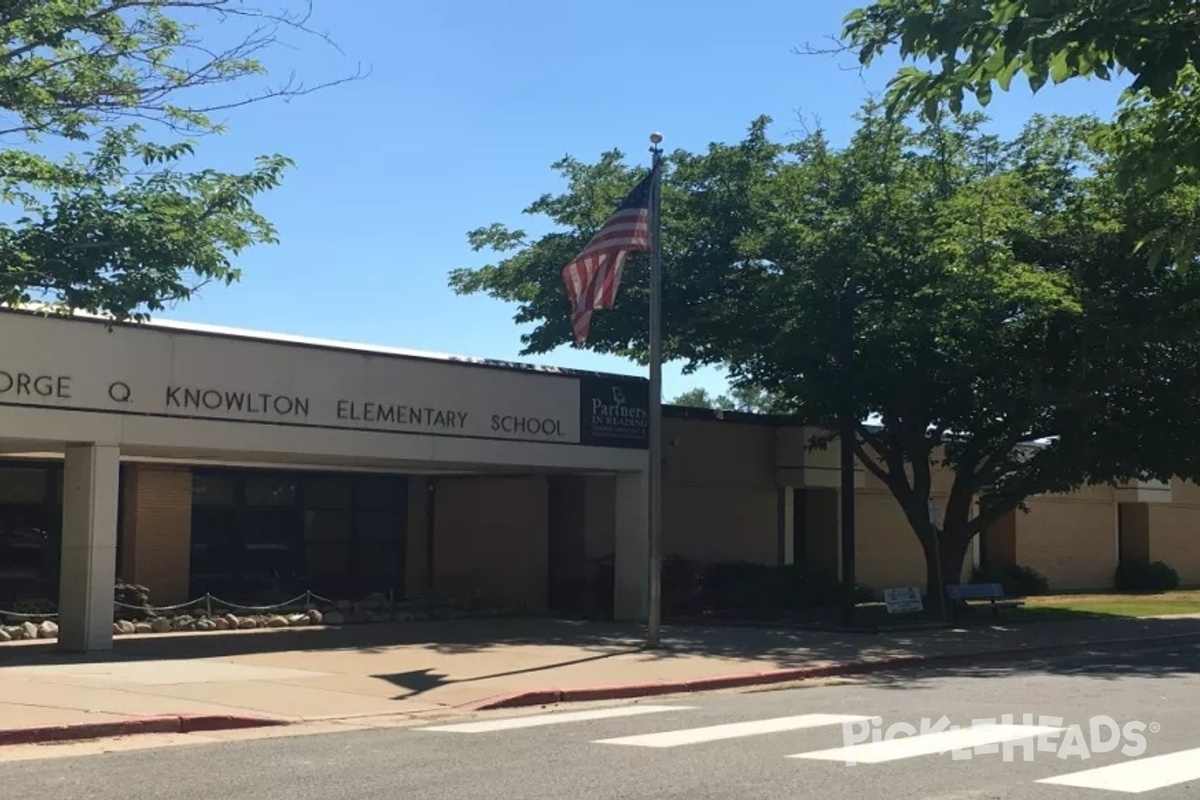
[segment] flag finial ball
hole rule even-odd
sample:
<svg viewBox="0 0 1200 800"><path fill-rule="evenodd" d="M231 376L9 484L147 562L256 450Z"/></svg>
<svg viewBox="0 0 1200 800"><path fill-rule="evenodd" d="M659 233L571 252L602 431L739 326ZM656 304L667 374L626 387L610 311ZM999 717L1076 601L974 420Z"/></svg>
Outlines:
<svg viewBox="0 0 1200 800"><path fill-rule="evenodd" d="M650 135L649 139L651 143L656 145L660 143L663 139L662 133L655 132Z"/></svg>

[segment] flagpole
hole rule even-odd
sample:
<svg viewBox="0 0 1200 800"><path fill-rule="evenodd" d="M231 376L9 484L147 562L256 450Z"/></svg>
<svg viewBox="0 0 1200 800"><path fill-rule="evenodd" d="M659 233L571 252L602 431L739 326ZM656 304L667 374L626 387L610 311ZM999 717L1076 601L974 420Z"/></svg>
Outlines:
<svg viewBox="0 0 1200 800"><path fill-rule="evenodd" d="M661 134L654 133L650 136L652 160L652 179L649 220L650 245L649 338L649 357L648 484L648 562L647 645L657 647L660 637L661 613L661 551L663 440L662 423L662 323L661 292L662 288L661 247Z"/></svg>

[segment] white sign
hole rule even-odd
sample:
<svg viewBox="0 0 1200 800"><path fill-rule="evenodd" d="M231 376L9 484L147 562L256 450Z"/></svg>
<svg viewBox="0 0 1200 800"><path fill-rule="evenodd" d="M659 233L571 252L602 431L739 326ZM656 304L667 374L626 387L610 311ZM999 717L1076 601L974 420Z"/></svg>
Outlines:
<svg viewBox="0 0 1200 800"><path fill-rule="evenodd" d="M580 378L456 364L442 361L193 332L162 327L118 326L110 331L99 322L0 312L0 404L120 414L252 422L280 425L477 438L578 444L580 440Z"/></svg>
<svg viewBox="0 0 1200 800"><path fill-rule="evenodd" d="M908 613L919 612L923 610L923 605L920 590L916 587L904 587L884 589L884 600L889 614Z"/></svg>

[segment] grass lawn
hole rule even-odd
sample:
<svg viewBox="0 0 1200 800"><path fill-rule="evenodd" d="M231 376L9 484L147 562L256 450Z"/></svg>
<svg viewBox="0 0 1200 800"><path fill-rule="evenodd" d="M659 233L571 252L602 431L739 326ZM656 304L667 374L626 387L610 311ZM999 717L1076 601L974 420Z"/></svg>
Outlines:
<svg viewBox="0 0 1200 800"><path fill-rule="evenodd" d="M1007 612L1015 618L1020 617L1036 619L1094 616L1142 617L1162 615L1200 613L1200 590L1183 590L1156 594L1107 594L1053 595L1026 598L1024 608Z"/></svg>

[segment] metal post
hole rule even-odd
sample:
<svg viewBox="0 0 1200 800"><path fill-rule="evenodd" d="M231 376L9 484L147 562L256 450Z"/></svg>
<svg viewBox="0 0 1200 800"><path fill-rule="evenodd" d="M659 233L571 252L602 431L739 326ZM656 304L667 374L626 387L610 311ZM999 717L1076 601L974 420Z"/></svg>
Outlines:
<svg viewBox="0 0 1200 800"><path fill-rule="evenodd" d="M856 422L854 412L854 394L852 382L852 371L854 336L854 300L852 287L848 286L841 300L839 312L839 321L841 353L840 363L841 373L841 399L839 440L840 450L841 554L841 581L844 593L843 623L848 626L854 625L856 599L854 595L856 580L855 515L855 496L854 475L855 457L853 445L856 438Z"/></svg>
<svg viewBox="0 0 1200 800"><path fill-rule="evenodd" d="M429 477L426 488L426 565L426 584L427 606L428 613L431 619L435 614L435 539L436 521L435 517L436 497L436 478Z"/></svg>
<svg viewBox="0 0 1200 800"><path fill-rule="evenodd" d="M648 565L647 644L654 647L659 643L661 619L661 567L662 449L663 445L661 400L662 396L662 341L661 294L662 280L660 243L661 225L661 134L655 133L650 136L653 174L648 222L650 235L649 358L648 480L649 484L648 535Z"/></svg>

